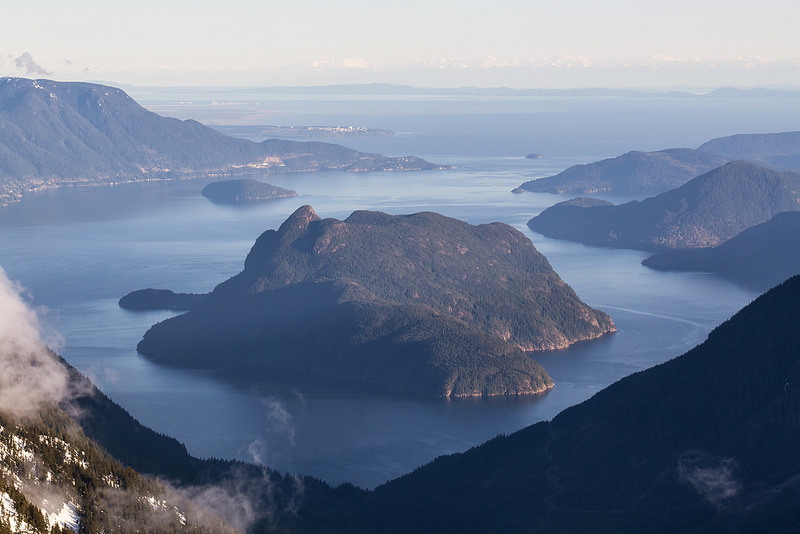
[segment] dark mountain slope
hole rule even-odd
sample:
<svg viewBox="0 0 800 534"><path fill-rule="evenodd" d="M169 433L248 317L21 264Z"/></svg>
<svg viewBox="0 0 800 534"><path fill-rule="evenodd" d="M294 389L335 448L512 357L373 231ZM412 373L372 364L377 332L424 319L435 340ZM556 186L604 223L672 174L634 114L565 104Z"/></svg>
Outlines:
<svg viewBox="0 0 800 534"><path fill-rule="evenodd" d="M651 256L642 262L645 266L660 270L707 272L715 273L747 286L765 290L800 272L800 212L784 212L776 215L767 222L749 228L717 247L669 251Z"/></svg>
<svg viewBox="0 0 800 534"><path fill-rule="evenodd" d="M359 171L372 170L412 170L441 168L414 157L393 158L363 153L337 145L317 142L293 142L273 139L258 143L226 136L195 121L162 117L143 108L120 89L88 83L73 83L0 77L0 202L16 200L25 190L71 184L88 184L212 175L235 175L280 172L305 172L332 169Z"/></svg>
<svg viewBox="0 0 800 534"><path fill-rule="evenodd" d="M556 175L529 181L519 186L521 190L533 192L545 192L563 194L584 194L610 193L621 195L642 196L656 194L678 187L695 177L729 162L731 158L691 149L668 149L654 152L631 151L618 157L582 165L575 165Z"/></svg>
<svg viewBox="0 0 800 534"><path fill-rule="evenodd" d="M559 414L552 422L539 423L507 437L499 437L465 453L440 458L410 474L375 489L370 506L348 514L341 511L303 510L317 521L328 511L331 522L320 532L349 532L348 521L357 522L362 532L788 532L794 530L800 517L796 499L800 494L800 298L800 277L794 277L750 304L711 333L703 344L671 361L620 380L583 403Z"/></svg>
<svg viewBox="0 0 800 534"><path fill-rule="evenodd" d="M386 390L432 395L481 395L540 392L551 385L549 377L524 351L561 348L579 340L595 338L615 329L607 315L587 307L552 269L547 261L520 232L500 223L476 226L428 212L400 217L359 210L343 221L320 218L306 205L289 217L277 231L270 230L260 235L245 262L245 271L221 284L191 312L153 326L137 347L141 352L156 359L179 364L237 368L248 366L270 373L290 371L371 385Z"/></svg>
<svg viewBox="0 0 800 534"><path fill-rule="evenodd" d="M732 162L696 178L681 187L642 201L635 201L616 206L599 202L590 203L570 201L552 206L527 223L530 228L549 237L574 240L590 245L658 251L671 249L708 247L718 245L747 228L766 221L779 212L800 210L800 174L768 170L746 162Z"/></svg>
<svg viewBox="0 0 800 534"><path fill-rule="evenodd" d="M49 355L62 367L72 393L57 406L49 401L42 404L38 411L21 417L0 407L0 520L0 532L63 532L45 525L57 522L81 532L244 532L247 527L270 532L294 532L298 507L303 505L306 491L312 502L336 503L346 494L350 504L362 494L358 491L334 493L328 485L311 478L280 474L267 468L234 461L195 458L188 454L185 447L173 438L157 433L141 424L101 392L85 377L54 354ZM27 381L40 372L36 367L19 370ZM15 358L13 354L5 353L4 358Z"/></svg>

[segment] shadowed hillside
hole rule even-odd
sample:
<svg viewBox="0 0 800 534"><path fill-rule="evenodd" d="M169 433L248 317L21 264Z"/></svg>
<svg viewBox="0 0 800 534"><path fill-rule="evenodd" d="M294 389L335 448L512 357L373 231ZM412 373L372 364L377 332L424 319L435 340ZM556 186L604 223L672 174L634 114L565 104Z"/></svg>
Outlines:
<svg viewBox="0 0 800 534"><path fill-rule="evenodd" d="M717 247L669 251L651 256L642 262L646 267L662 270L708 272L717 274L749 287L765 290L800 272L800 212L784 212L776 215L767 222L749 228Z"/></svg>
<svg viewBox="0 0 800 534"><path fill-rule="evenodd" d="M800 516L797 499L800 494L800 337L800 277L795 277L762 296L713 331L702 345L675 359L620 380L579 405L566 410L549 422L542 422L508 436L501 436L464 453L440 458L410 474L377 488L359 508L305 509L302 514L321 527L318 532L351 532L356 524L359 532L530 532L534 533L619 532L793 532Z"/></svg>

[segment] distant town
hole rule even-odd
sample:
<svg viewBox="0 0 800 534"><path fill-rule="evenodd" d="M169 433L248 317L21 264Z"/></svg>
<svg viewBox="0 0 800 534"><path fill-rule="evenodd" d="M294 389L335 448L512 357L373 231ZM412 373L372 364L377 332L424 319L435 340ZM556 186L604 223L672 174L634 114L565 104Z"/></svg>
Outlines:
<svg viewBox="0 0 800 534"><path fill-rule="evenodd" d="M359 126L304 126L282 125L276 125L274 126L260 126L259 130L262 135L269 136L296 137L387 137L394 136L393 130L368 128Z"/></svg>

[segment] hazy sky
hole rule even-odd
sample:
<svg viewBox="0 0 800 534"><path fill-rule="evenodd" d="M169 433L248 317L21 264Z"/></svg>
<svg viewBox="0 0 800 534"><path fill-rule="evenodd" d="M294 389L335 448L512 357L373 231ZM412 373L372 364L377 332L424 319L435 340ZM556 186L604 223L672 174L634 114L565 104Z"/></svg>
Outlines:
<svg viewBox="0 0 800 534"><path fill-rule="evenodd" d="M407 0L399 3L376 0L157 0L118 1L82 0L76 4L50 0L11 0L4 2L0 24L0 75L54 78L60 80L98 80L141 85L280 85L373 82L403 83L427 86L457 86L464 85L530 87L642 86L647 87L800 84L800 1L682 0L652 2L640 0L499 0L480 2L448 0Z"/></svg>

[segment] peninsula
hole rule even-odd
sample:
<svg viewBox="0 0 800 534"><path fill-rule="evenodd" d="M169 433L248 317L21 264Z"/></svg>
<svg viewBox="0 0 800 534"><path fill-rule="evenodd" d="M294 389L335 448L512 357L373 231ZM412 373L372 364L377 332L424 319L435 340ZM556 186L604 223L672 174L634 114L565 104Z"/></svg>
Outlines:
<svg viewBox="0 0 800 534"><path fill-rule="evenodd" d="M291 172L302 173L330 170L358 172L389 170L393 171L449 169L411 156L391 157L366 153L330 143L269 139L259 143L227 136L196 121L162 117L141 107L121 89L97 84L16 78L0 78L0 205L19 200L26 192L47 188L206 177L214 178Z"/></svg>

